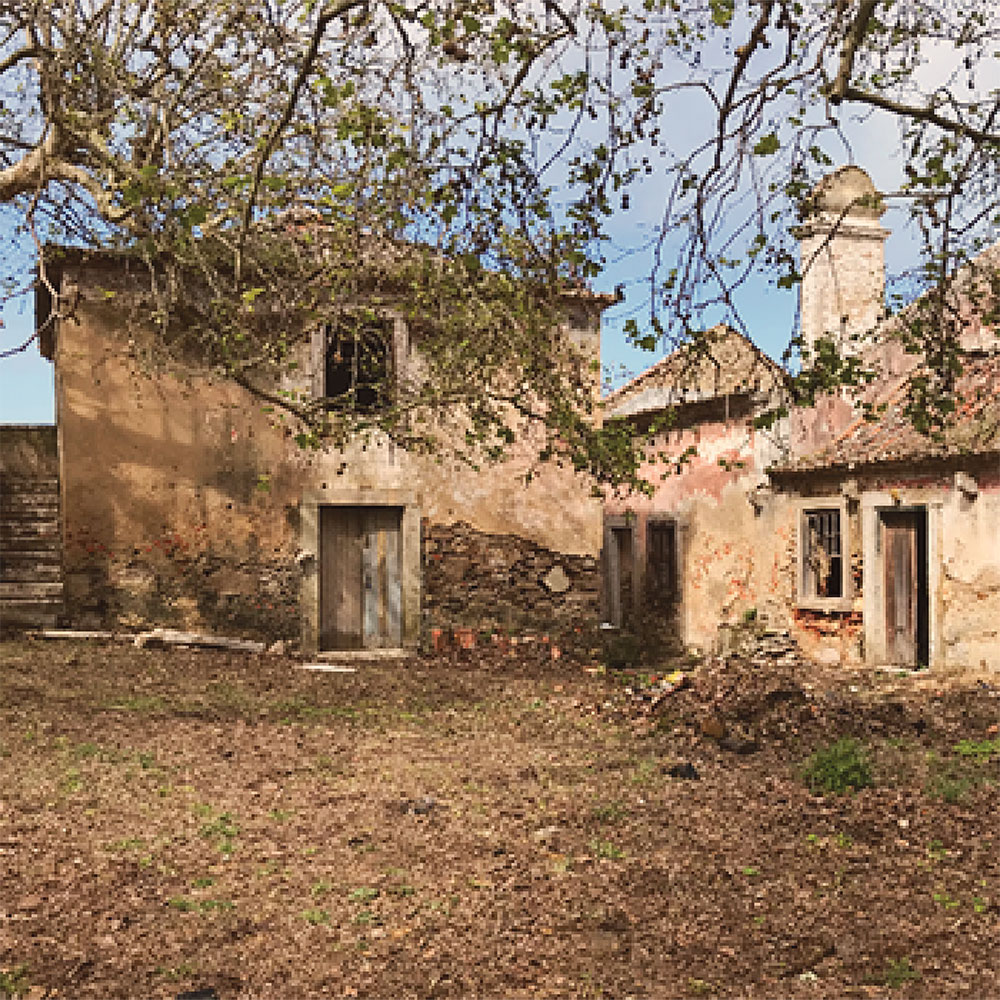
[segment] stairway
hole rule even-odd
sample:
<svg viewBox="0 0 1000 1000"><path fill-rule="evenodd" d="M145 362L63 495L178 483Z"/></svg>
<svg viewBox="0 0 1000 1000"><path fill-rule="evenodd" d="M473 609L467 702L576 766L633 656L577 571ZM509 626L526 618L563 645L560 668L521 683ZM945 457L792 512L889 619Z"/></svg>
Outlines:
<svg viewBox="0 0 1000 1000"><path fill-rule="evenodd" d="M0 479L0 634L9 635L29 628L49 628L59 626L63 616L63 593L58 479L54 476L5 472Z"/></svg>

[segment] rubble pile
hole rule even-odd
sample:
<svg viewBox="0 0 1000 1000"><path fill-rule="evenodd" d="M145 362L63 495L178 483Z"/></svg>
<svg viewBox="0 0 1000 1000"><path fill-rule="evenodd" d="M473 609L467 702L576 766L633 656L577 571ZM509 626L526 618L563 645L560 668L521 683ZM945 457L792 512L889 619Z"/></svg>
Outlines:
<svg viewBox="0 0 1000 1000"><path fill-rule="evenodd" d="M737 753L752 753L759 749L763 740L778 739L796 733L800 725L811 720L816 712L806 678L811 668L788 631L757 627L742 629L726 653L708 657L693 670L672 672L661 676L640 677L624 689L624 697L613 706L606 704L598 714L611 721L620 713L632 719L638 731L669 718L674 725L693 729L700 738L714 740L724 749Z"/></svg>

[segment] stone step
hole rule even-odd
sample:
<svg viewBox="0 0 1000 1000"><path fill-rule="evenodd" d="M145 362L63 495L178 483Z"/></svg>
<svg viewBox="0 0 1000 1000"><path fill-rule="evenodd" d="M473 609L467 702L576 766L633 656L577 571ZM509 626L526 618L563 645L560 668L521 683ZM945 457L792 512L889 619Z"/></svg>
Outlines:
<svg viewBox="0 0 1000 1000"><path fill-rule="evenodd" d="M58 558L61 551L61 540L59 535L45 537L39 536L30 536L18 538L11 538L0 536L0 557L5 558L8 554L18 558L26 553L37 552L43 552Z"/></svg>
<svg viewBox="0 0 1000 1000"><path fill-rule="evenodd" d="M0 559L0 582L38 582L57 581L61 580L62 570L60 562L56 560L45 562L34 561L14 562L9 561L5 552Z"/></svg>
<svg viewBox="0 0 1000 1000"><path fill-rule="evenodd" d="M25 488L38 487L42 489L53 489L59 486L59 476L21 476L11 473L2 473L0 477L0 489L5 493Z"/></svg>
<svg viewBox="0 0 1000 1000"><path fill-rule="evenodd" d="M36 581L0 581L0 603L10 600L17 600L32 601L48 599L58 599L61 603L63 592L63 585L61 581L40 582Z"/></svg>
<svg viewBox="0 0 1000 1000"><path fill-rule="evenodd" d="M0 523L22 523L26 521L37 520L47 521L59 519L59 507L57 503L51 504L36 504L4 508L0 505Z"/></svg>
<svg viewBox="0 0 1000 1000"><path fill-rule="evenodd" d="M57 517L47 519L17 520L0 519L0 541L10 539L60 537L60 525Z"/></svg>
<svg viewBox="0 0 1000 1000"><path fill-rule="evenodd" d="M60 599L1 599L0 604L0 631L5 632L17 629L42 627L49 628L57 626L63 614L63 605Z"/></svg>

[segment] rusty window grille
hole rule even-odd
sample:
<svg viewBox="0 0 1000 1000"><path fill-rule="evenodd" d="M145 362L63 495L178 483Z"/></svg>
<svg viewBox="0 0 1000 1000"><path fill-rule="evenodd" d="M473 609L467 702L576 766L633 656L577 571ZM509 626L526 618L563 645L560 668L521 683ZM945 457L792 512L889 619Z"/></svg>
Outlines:
<svg viewBox="0 0 1000 1000"><path fill-rule="evenodd" d="M840 509L806 511L804 515L804 562L803 573L805 596L809 598L843 598L843 560Z"/></svg>

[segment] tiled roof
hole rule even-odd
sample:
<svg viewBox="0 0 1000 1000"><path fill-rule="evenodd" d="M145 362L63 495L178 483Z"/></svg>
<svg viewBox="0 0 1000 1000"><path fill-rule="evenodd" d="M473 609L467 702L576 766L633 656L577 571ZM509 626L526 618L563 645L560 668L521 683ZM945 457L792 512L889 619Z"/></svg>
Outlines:
<svg viewBox="0 0 1000 1000"><path fill-rule="evenodd" d="M788 471L869 465L874 463L1000 452L1000 352L968 355L963 362L963 371L956 384L957 406L940 435L928 436L915 429L905 412L908 391L915 373L901 383L882 400L887 408L874 423L860 418L823 449L776 467L771 471Z"/></svg>
<svg viewBox="0 0 1000 1000"><path fill-rule="evenodd" d="M783 370L740 333L722 325L706 332L705 337L710 346L706 353L699 353L692 344L685 344L604 398L605 411L611 416L623 416L690 402L740 393L770 392L782 386Z"/></svg>

